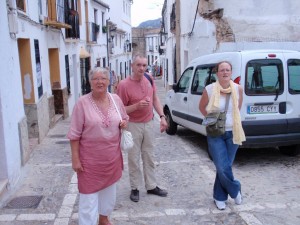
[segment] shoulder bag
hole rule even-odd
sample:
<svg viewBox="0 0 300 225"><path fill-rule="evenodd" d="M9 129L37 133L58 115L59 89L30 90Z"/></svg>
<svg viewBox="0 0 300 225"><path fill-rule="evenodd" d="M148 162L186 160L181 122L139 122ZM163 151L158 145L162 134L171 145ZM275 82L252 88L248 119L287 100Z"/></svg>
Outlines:
<svg viewBox="0 0 300 225"><path fill-rule="evenodd" d="M212 112L206 115L202 123L202 125L204 125L206 126L206 130L207 136L215 137L223 135L225 132L226 113L227 113L230 96L230 94L227 94L226 96L226 100L225 111L223 112Z"/></svg>
<svg viewBox="0 0 300 225"><path fill-rule="evenodd" d="M132 148L134 144L132 135L130 131L123 129L121 129L121 140L120 145L122 150L127 152L128 151ZM112 95L109 93L110 96L116 109L121 121L122 121L122 118L119 110Z"/></svg>

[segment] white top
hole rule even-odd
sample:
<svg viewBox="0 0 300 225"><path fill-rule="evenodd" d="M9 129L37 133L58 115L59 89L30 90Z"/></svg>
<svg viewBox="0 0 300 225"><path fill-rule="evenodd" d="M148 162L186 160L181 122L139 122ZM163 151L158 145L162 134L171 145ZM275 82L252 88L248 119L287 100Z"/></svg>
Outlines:
<svg viewBox="0 0 300 225"><path fill-rule="evenodd" d="M232 115L232 98L230 98L228 106L228 108L226 116L225 130L227 131L231 131L232 129L233 124L232 121L233 116ZM221 93L220 98L220 104L219 108L220 112L226 111L225 110L226 98L226 95L222 95ZM206 91L207 91L209 100L210 100L213 90L215 83L213 83L205 87ZM237 95L237 102L239 98L239 94L238 85L234 83Z"/></svg>

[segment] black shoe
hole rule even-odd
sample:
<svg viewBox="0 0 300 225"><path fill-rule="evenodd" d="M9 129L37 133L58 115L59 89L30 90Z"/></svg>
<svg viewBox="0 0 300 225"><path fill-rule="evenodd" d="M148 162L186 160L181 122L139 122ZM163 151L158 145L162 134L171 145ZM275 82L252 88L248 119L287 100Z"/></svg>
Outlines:
<svg viewBox="0 0 300 225"><path fill-rule="evenodd" d="M166 197L168 193L167 191L160 189L157 185L156 188L155 188L151 190L147 190L148 195L149 194L152 194L157 195L162 197Z"/></svg>
<svg viewBox="0 0 300 225"><path fill-rule="evenodd" d="M138 202L139 200L139 190L137 189L133 190L131 190L130 199L134 202Z"/></svg>

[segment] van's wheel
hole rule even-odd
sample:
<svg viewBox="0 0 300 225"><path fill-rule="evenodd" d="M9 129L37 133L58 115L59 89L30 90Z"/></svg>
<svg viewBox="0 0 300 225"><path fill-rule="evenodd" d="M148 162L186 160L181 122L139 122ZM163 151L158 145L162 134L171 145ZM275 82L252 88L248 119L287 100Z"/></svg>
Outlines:
<svg viewBox="0 0 300 225"><path fill-rule="evenodd" d="M169 110L167 108L165 111L166 120L168 125L168 128L166 129L166 133L170 135L174 135L177 131L177 123L174 122L171 116L171 114Z"/></svg>
<svg viewBox="0 0 300 225"><path fill-rule="evenodd" d="M300 145L292 145L290 146L280 146L279 149L282 154L289 156L298 156L296 155L300 154Z"/></svg>

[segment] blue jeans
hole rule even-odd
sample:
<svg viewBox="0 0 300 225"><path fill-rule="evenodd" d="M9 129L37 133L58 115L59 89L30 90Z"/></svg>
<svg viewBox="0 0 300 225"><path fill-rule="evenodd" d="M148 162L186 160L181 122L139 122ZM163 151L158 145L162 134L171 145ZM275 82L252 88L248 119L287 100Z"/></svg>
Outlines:
<svg viewBox="0 0 300 225"><path fill-rule="evenodd" d="M215 200L222 201L226 201L228 198L228 194L232 198L237 198L238 193L241 189L241 185L239 181L234 179L232 170L232 166L237 150L239 146L233 143L232 137L232 131L226 131L223 135L216 137L211 137L207 136L207 139L209 152L212 158L216 168L216 175L213 192L213 196Z"/></svg>

